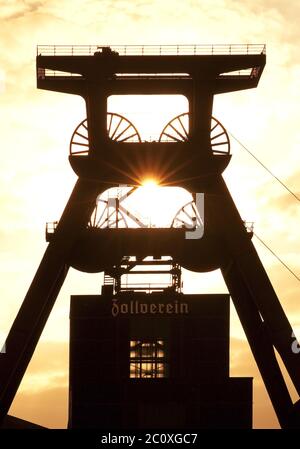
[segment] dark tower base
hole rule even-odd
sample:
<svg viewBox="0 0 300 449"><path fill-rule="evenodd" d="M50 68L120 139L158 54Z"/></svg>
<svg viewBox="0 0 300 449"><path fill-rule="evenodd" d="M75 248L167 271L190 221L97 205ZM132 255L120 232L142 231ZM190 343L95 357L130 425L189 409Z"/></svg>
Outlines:
<svg viewBox="0 0 300 449"><path fill-rule="evenodd" d="M229 378L229 295L183 295L170 292L150 294L140 293L128 293L119 295L112 310L113 302L111 296L73 296L71 300L70 331L70 407L69 428L113 428L117 429L178 428L252 428L252 378Z"/></svg>

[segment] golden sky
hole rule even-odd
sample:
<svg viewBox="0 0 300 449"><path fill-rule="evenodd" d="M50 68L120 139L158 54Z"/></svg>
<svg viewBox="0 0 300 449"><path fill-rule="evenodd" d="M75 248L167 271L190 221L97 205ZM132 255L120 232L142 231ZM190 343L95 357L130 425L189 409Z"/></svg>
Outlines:
<svg viewBox="0 0 300 449"><path fill-rule="evenodd" d="M35 75L36 44L186 44L267 43L267 64L257 89L216 96L213 114L295 192L300 192L300 126L300 68L299 57L300 29L296 18L300 16L299 0L235 0L48 0L42 1L0 0L0 106L1 110L0 131L1 141L0 164L0 234L1 294L0 335L4 339L21 304L45 249L44 232L45 223L59 218L76 179L67 161L69 140L75 127L86 116L82 99L68 95L37 90ZM100 292L101 275L87 275L71 270L61 292L11 410L15 415L49 427L65 427L67 422L68 349L68 319L70 295ZM232 144L233 160L224 175L243 219L255 222L255 230L299 276L300 271L299 204L233 141ZM242 331L233 312L232 321L231 376L254 376L254 427L274 427L278 425ZM299 283L254 239L255 245L298 337L300 333ZM199 275L184 273L185 292L225 292L226 288L219 274Z"/></svg>

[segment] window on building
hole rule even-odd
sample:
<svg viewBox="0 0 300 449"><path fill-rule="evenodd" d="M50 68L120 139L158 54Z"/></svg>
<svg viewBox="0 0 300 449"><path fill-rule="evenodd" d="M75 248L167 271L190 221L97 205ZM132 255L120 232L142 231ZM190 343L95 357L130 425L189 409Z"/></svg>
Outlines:
<svg viewBox="0 0 300 449"><path fill-rule="evenodd" d="M130 341L130 378L163 378L167 377L167 367L166 352L165 341L161 340L136 340L134 341Z"/></svg>

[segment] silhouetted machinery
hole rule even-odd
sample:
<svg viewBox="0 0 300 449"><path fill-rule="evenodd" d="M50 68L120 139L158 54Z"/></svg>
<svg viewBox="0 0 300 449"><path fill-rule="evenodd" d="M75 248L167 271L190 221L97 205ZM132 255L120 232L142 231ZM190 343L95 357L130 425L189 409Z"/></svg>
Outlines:
<svg viewBox="0 0 300 449"><path fill-rule="evenodd" d="M41 89L79 95L85 99L87 116L76 128L71 139L69 161L78 179L60 220L47 228L48 247L6 341L6 353L0 359L0 401L2 418L7 414L70 266L85 272L105 272L102 294L97 296L73 296L71 304L70 349L70 428L87 427L141 428L154 427L233 427L248 428L252 426L252 378L229 378L229 295L185 295L181 293L180 266L200 273L220 268L281 426L286 428L299 426L299 401L293 404L275 354L279 354L296 389L300 394L300 358L292 350L293 332L251 241L252 233L246 229L221 175L230 161L230 143L225 127L212 116L213 95L256 87L265 65L265 47L256 45L229 46L157 47L73 47L47 46L38 48L37 65L37 86ZM163 186L181 186L193 194L205 193L205 224L203 236L186 238L187 227L191 233L204 224L194 202L181 209L169 228L146 227L140 219L129 214L122 202L122 197L116 196L114 204L101 204L101 194L108 189L121 185L128 185L127 196L140 185L145 178L154 178ZM124 116L106 110L109 95L132 95L181 94L188 98L189 111L175 117L164 127L158 141L142 142L138 129ZM125 286L121 279L124 274L163 273L168 265L172 280L168 287ZM129 220L134 220L135 228L127 224Z"/></svg>

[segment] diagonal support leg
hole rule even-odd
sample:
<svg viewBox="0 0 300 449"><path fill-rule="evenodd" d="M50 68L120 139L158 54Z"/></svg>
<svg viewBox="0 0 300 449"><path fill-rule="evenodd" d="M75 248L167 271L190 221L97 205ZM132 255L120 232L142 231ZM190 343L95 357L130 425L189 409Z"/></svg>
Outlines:
<svg viewBox="0 0 300 449"><path fill-rule="evenodd" d="M290 419L292 411L293 405L274 352L273 346L266 327L252 299L248 289L244 282L238 267L234 262L227 267L222 269L222 273L235 306L237 312L246 335L256 362L267 390L279 422L282 428L288 428L290 424Z"/></svg>
<svg viewBox="0 0 300 449"><path fill-rule="evenodd" d="M0 355L0 421L6 415L13 400L39 339L68 271L68 256L81 230L85 228L87 224L102 186L94 182L79 179L76 184L64 211L55 233L46 250L42 260L6 340L6 353Z"/></svg>
<svg viewBox="0 0 300 449"><path fill-rule="evenodd" d="M221 177L217 186L216 212L218 223L222 224L222 237L230 258L235 263L251 297L251 298L262 318L265 326L268 331L271 342L277 350L281 357L283 362L298 393L300 396L300 354L294 354L291 348L294 341L292 328L288 320L252 242L245 228L234 203L226 186L224 181Z"/></svg>

